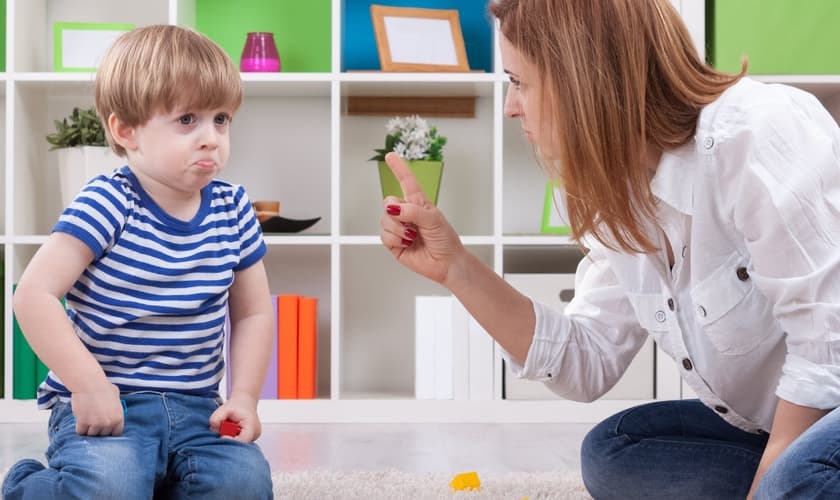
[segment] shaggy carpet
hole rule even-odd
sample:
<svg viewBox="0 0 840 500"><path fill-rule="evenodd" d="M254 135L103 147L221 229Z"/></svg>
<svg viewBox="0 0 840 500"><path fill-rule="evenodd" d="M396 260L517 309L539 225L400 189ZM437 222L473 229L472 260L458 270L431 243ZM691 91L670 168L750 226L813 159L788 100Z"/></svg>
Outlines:
<svg viewBox="0 0 840 500"><path fill-rule="evenodd" d="M578 474L569 472L509 473L496 476L484 476L479 472L480 490L454 491L449 484L454 475L435 473L420 474L390 470L356 472L314 471L274 473L273 478L275 499L285 500L436 500L440 499L483 500L487 499L514 500L591 500ZM8 468L0 474L1 484Z"/></svg>
<svg viewBox="0 0 840 500"><path fill-rule="evenodd" d="M351 500L360 499L417 500L457 499L470 500L496 499L503 500L565 500L590 499L578 474L569 472L509 473L495 476L478 474L481 483L480 490L454 491L449 484L454 475L435 473L421 474L387 470L356 472L314 471L274 473L273 477L275 498L293 500Z"/></svg>

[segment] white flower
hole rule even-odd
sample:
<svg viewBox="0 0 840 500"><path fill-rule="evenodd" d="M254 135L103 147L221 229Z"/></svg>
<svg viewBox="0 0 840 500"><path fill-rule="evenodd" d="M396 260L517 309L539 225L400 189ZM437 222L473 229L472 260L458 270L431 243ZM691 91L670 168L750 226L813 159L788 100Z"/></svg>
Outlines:
<svg viewBox="0 0 840 500"><path fill-rule="evenodd" d="M437 145L446 140L437 135L429 125L426 120L417 115L402 117L395 117L387 121L386 125L387 135L387 147L391 147L393 151L406 160L420 160L429 158L429 152L433 145ZM440 160L440 150L437 146L437 160ZM378 155L384 155L383 150L377 150ZM373 158L381 160L381 156Z"/></svg>

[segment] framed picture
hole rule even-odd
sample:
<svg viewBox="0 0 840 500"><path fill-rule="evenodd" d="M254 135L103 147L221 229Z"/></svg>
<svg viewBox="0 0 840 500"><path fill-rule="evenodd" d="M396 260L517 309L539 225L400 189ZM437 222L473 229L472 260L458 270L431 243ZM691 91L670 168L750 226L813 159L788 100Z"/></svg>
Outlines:
<svg viewBox="0 0 840 500"><path fill-rule="evenodd" d="M407 8L378 5L370 5L371 12L380 62L382 71L405 71L409 72L424 71L469 71L464 42L457 10Z"/></svg>
<svg viewBox="0 0 840 500"><path fill-rule="evenodd" d="M53 31L54 39L54 72L95 72L102 56L106 50L118 36L134 28L134 24L81 23L75 22L55 22Z"/></svg>
<svg viewBox="0 0 840 500"><path fill-rule="evenodd" d="M548 181L545 187L545 191L541 227L541 234L565 235L569 235L571 231L568 225L568 218L565 209L562 190L552 181Z"/></svg>

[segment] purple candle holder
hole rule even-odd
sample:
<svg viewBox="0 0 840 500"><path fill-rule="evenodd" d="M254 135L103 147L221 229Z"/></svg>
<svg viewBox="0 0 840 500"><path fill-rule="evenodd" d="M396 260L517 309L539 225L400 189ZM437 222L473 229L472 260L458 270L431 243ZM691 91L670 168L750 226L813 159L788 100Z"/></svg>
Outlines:
<svg viewBox="0 0 840 500"><path fill-rule="evenodd" d="M280 71L281 66L279 57L272 33L268 32L248 32L246 42L241 56L240 67L240 71L245 72L275 72Z"/></svg>

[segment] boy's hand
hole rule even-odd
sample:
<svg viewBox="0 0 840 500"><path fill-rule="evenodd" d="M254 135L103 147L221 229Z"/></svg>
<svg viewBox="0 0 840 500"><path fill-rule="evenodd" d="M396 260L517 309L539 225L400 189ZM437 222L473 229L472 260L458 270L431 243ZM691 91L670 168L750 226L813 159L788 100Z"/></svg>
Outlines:
<svg viewBox="0 0 840 500"><path fill-rule="evenodd" d="M118 436L122 434L124 425L124 413L119 391L115 385L109 383L100 389L87 392L74 392L71 396L71 406L76 422L75 427L77 434L91 436Z"/></svg>
<svg viewBox="0 0 840 500"><path fill-rule="evenodd" d="M210 428L215 432L219 433L221 424L224 420L229 420L239 425L241 429L238 435L234 437L225 436L225 438L235 439L244 442L254 442L261 434L261 424L256 410L257 404L257 400L249 396L243 396L234 394L210 416Z"/></svg>

